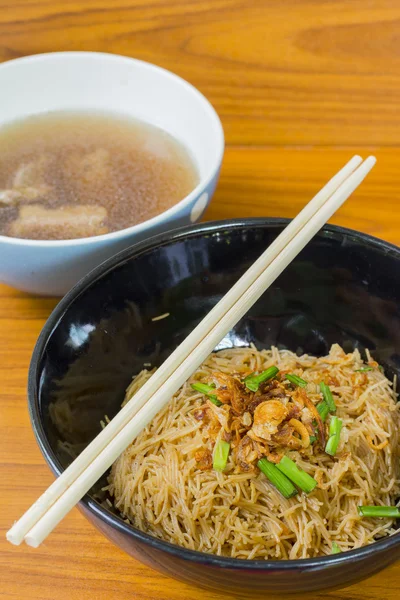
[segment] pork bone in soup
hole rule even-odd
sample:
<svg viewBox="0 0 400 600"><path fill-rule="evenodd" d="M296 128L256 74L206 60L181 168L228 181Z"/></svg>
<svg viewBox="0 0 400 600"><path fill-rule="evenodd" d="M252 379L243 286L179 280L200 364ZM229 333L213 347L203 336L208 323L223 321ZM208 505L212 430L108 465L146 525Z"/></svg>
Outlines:
<svg viewBox="0 0 400 600"><path fill-rule="evenodd" d="M130 117L107 113L57 111L29 117L0 128L0 234L18 238L59 240L99 235L123 229L147 220L163 212L181 200L194 189L199 179L196 167L185 147L165 131Z"/></svg>

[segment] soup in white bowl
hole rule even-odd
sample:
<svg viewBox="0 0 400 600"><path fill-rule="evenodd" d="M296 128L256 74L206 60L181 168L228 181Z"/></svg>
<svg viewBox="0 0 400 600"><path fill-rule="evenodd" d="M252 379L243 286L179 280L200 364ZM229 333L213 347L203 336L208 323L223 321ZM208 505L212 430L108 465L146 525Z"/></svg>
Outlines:
<svg viewBox="0 0 400 600"><path fill-rule="evenodd" d="M87 52L64 52L31 56L0 64L0 128L33 116L60 111L100 113L111 113L122 118L135 119L161 130L183 147L191 158L198 178L193 188L186 196L156 215L136 224L126 223L125 228L95 235L57 240L10 237L0 233L0 281L25 291L49 295L62 295L90 270L117 252L137 242L167 230L195 222L204 212L215 190L224 151L224 138L221 123L214 109L204 96L190 84L174 74L148 63L122 56Z"/></svg>
<svg viewBox="0 0 400 600"><path fill-rule="evenodd" d="M0 148L5 149L0 156L0 234L20 238L50 240L79 238L108 233L141 223L162 213L187 196L198 183L198 174L194 163L185 147L163 130L133 118L106 112L96 113L92 112L57 111L24 118L0 128Z"/></svg>

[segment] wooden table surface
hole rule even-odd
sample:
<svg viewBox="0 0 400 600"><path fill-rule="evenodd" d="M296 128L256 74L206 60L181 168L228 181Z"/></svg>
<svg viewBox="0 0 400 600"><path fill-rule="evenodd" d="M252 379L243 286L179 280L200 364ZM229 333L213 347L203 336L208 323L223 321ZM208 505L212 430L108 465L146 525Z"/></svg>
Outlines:
<svg viewBox="0 0 400 600"><path fill-rule="evenodd" d="M61 50L91 50L124 54L150 61L169 69L189 80L211 100L223 122L227 146L219 187L205 218L210 219L252 216L292 216L353 153L375 153L379 161L370 177L332 221L400 244L397 207L400 190L399 155L400 131L400 68L399 35L400 1L392 0L126 0L3 0L0 4L0 61L29 54ZM29 423L26 399L27 370L34 343L57 299L34 297L0 285L0 456L1 478L0 507L0 598L40 600L166 599L213 600L223 596L187 586L162 576L124 554L90 526L77 510L73 510L40 549L15 548L5 542L5 531L53 480L37 446ZM364 582L341 591L317 594L313 598L397 600L400 583L400 563Z"/></svg>

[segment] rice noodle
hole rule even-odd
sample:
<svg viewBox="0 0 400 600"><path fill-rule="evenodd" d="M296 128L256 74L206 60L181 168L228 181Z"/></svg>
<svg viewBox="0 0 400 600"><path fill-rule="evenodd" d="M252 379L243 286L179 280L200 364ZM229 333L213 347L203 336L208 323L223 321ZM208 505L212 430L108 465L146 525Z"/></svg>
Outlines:
<svg viewBox="0 0 400 600"><path fill-rule="evenodd" d="M110 474L108 490L122 516L136 527L157 537L190 549L243 559L291 559L312 557L331 553L332 542L336 542L343 551L357 548L396 531L394 519L361 518L356 507L363 504L392 505L400 494L399 445L400 413L392 383L377 369L362 373L354 371L365 366L358 351L348 354L335 344L327 357L298 356L290 351L275 349L258 351L255 347L230 349L211 354L189 381L177 392L168 404L116 461ZM260 472L240 473L230 456L225 473L199 470L193 454L206 445L204 429L193 416L193 411L204 403L204 397L191 389L190 382L218 371L228 373L265 369L274 364L301 377L306 373L309 397L316 403L320 398L318 383L327 380L335 396L338 417L344 422L339 449L334 459L322 452L305 456L294 450L290 455L297 465L317 479L318 485L309 495L301 494L286 500ZM151 373L143 370L128 387L125 402L129 401Z"/></svg>

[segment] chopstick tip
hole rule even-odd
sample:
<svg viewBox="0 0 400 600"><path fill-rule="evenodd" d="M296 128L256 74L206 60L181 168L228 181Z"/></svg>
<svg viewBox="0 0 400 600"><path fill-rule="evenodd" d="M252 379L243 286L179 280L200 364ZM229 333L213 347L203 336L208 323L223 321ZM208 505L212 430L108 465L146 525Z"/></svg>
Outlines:
<svg viewBox="0 0 400 600"><path fill-rule="evenodd" d="M21 541L13 533L12 529L11 528L8 532L7 530L6 537L7 541L14 545L20 545Z"/></svg>
<svg viewBox="0 0 400 600"><path fill-rule="evenodd" d="M31 547L36 548L40 545L40 541L39 541L32 536L28 534L27 534L24 539L24 540L27 545Z"/></svg>

